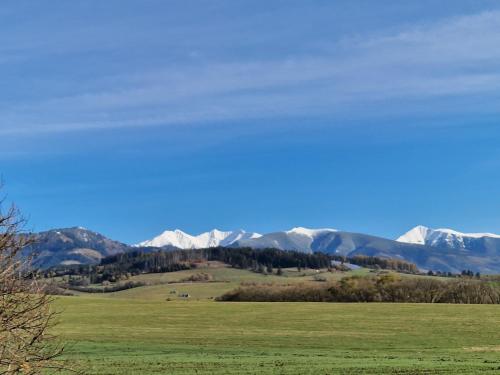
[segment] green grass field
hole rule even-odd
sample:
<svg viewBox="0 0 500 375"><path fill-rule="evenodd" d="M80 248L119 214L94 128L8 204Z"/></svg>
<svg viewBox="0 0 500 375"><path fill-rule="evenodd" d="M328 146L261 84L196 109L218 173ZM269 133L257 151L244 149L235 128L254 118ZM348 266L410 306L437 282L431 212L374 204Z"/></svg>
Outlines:
<svg viewBox="0 0 500 375"><path fill-rule="evenodd" d="M239 281L274 280L275 276L264 276L226 268L209 270L219 282L197 283L161 284L102 295L85 295L57 298L56 305L62 311L60 324L57 329L62 339L69 343L66 357L90 374L449 374L500 374L500 306L473 305L347 304L317 303L228 303L214 302L211 298L233 288ZM162 282L180 280L192 270L179 273L139 276L139 278L163 278ZM193 294L189 301L166 301L172 288ZM294 277L290 275L286 280L292 282L313 276Z"/></svg>

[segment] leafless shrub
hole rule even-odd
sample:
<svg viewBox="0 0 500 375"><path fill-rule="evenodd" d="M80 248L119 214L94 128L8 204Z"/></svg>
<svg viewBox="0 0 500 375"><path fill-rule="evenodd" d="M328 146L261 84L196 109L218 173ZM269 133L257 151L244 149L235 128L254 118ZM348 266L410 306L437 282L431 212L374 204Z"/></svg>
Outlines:
<svg viewBox="0 0 500 375"><path fill-rule="evenodd" d="M64 364L58 358L64 349L56 344L56 338L50 334L50 328L55 324L55 313L51 308L51 298L30 272L29 263L21 254L24 248L31 243L32 239L23 233L24 222L16 208L12 207L4 212L0 200L0 375L6 375L25 374L30 375L40 374L48 369L54 371L62 369Z"/></svg>
<svg viewBox="0 0 500 375"><path fill-rule="evenodd" d="M214 279L213 275L203 272L199 273L197 273L189 276L189 277L182 279L183 282L209 282L214 281Z"/></svg>

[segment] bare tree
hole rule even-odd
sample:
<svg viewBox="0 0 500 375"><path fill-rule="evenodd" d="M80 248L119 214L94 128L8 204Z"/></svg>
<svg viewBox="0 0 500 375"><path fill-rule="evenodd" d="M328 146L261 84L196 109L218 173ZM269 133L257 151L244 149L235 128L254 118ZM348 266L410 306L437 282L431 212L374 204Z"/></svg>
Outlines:
<svg viewBox="0 0 500 375"><path fill-rule="evenodd" d="M48 332L54 323L55 314L51 309L51 297L46 294L31 272L29 266L30 262L23 256L22 252L33 240L23 232L24 222L16 208L12 207L4 212L0 199L0 375L7 375L24 374L33 375L40 374L48 369L62 369L62 362L56 359L62 354L62 347L57 345L54 337Z"/></svg>

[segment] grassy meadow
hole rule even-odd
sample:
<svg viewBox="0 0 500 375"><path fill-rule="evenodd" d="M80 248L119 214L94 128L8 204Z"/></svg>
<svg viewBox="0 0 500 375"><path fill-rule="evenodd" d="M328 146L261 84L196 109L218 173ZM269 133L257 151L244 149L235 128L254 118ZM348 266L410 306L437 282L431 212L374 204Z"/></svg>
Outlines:
<svg viewBox="0 0 500 375"><path fill-rule="evenodd" d="M361 374L500 374L500 306L486 305L366 304L306 303L217 303L212 299L244 282L312 282L315 273L285 270L285 277L269 276L223 267L208 267L202 271L213 275L213 282L197 283L184 283L180 281L199 271L193 270L165 274L143 275L135 277L154 285L113 293L59 297L55 303L62 312L57 332L68 344L66 357L89 374ZM191 294L187 301L176 296L182 292ZM340 277L330 273L327 277Z"/></svg>

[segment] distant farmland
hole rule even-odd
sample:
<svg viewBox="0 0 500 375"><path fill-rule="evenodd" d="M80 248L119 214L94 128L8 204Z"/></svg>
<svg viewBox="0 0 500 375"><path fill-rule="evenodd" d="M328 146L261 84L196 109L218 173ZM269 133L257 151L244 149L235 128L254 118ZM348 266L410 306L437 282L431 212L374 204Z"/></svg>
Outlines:
<svg viewBox="0 0 500 375"><path fill-rule="evenodd" d="M359 304L307 303L231 303L213 302L212 298L225 292L241 282L274 281L280 278L227 268L208 270L217 282L161 284L101 295L84 295L58 298L57 304L62 310L61 323L57 329L64 340L70 342L66 356L90 374L363 374L498 374L500 370L500 305ZM138 276L156 282L176 281L191 275L194 271L182 271L177 273ZM190 293L190 298L184 301L176 295L181 292ZM297 282L296 278L290 275L287 280Z"/></svg>

